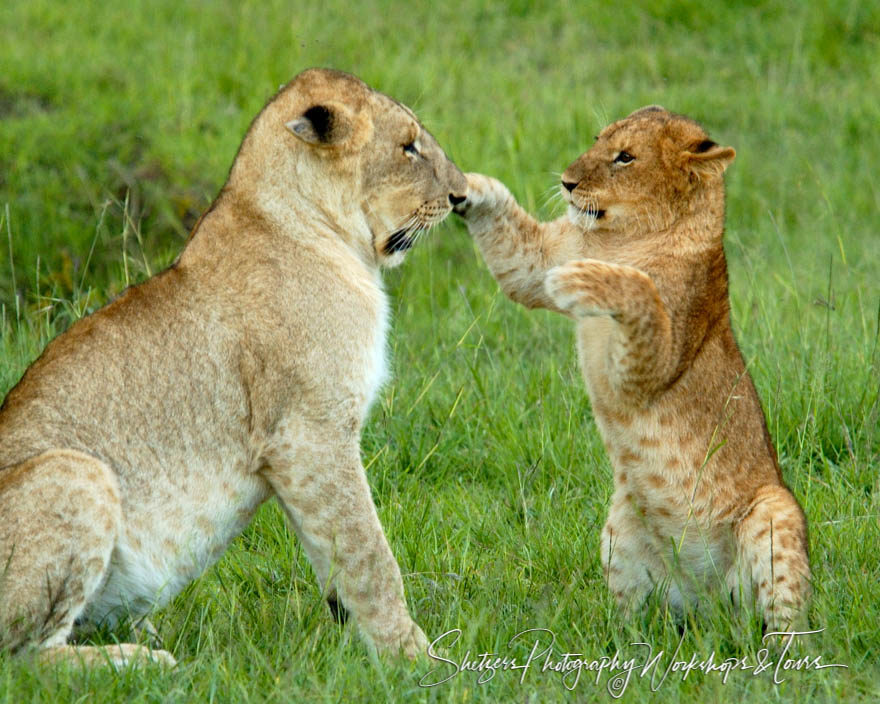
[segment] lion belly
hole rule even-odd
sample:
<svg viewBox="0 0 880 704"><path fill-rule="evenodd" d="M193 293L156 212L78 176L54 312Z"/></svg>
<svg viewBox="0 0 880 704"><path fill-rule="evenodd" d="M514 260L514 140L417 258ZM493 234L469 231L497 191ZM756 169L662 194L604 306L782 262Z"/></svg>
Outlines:
<svg viewBox="0 0 880 704"><path fill-rule="evenodd" d="M270 494L268 484L258 475L223 471L216 474L215 480L200 483L197 491L164 492L146 505L123 505L123 522L113 552L104 584L90 601L81 621L94 624L106 623L111 626L127 616L138 617L155 607L165 604L221 557L231 541L243 531L258 508ZM203 477L213 474L206 468Z"/></svg>

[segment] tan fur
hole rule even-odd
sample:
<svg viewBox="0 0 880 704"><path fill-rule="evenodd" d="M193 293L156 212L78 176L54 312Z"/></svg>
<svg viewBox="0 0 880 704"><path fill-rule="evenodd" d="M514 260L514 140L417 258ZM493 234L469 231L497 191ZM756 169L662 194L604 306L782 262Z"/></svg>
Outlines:
<svg viewBox="0 0 880 704"><path fill-rule="evenodd" d="M384 377L388 306L379 275L380 266L396 265L418 234L440 221L465 194L466 180L409 110L345 73L314 69L300 74L274 97L250 126L221 194L201 220L176 264L56 337L8 395L0 411L0 647L40 646L46 658L70 657L93 663L145 657L140 645L86 650L65 645L75 621L93 625L138 616L165 602L217 560L267 497L277 497L304 547L331 604L338 598L354 617L366 639L381 651L415 656L427 642L405 607L402 577L380 526L360 458L359 436L367 411ZM160 650L148 656L164 663L174 659Z"/></svg>
<svg viewBox="0 0 880 704"><path fill-rule="evenodd" d="M727 268L722 244L724 209L723 171L734 158L733 149L716 146L695 122L652 105L604 129L593 147L564 172L562 193L570 205L567 217L540 224L523 211L499 181L470 173L468 200L459 208L491 271L510 298L530 307L545 307L575 318L580 360L597 424L614 467L615 491L602 538L602 557L610 590L625 609L639 604L653 589L664 589L670 603L679 608L697 599L708 587L725 585L735 598L756 598L770 628L784 627L803 612L809 592L806 522L800 506L784 485L760 404L730 327Z"/></svg>

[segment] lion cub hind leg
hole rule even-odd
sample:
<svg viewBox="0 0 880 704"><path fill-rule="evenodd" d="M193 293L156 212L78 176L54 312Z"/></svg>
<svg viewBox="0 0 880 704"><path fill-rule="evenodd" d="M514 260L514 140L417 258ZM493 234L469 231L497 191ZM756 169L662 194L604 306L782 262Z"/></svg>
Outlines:
<svg viewBox="0 0 880 704"><path fill-rule="evenodd" d="M90 455L66 449L48 451L0 471L0 586L0 647L14 651L32 645L59 656L77 653L79 649L65 645L75 621L104 580L122 518L117 479L108 466Z"/></svg>
<svg viewBox="0 0 880 704"><path fill-rule="evenodd" d="M769 631L787 630L802 621L805 616L804 609L810 593L810 574L807 549L806 523L802 510L793 496L785 487L778 485L767 485L758 490L745 516L734 528L738 552L738 575L742 582L734 585L734 597L740 586L744 595L755 595L758 607L762 612Z"/></svg>
<svg viewBox="0 0 880 704"><path fill-rule="evenodd" d="M270 460L270 467L264 471L302 543L322 588L331 599L337 596L365 637L378 651L392 654L401 653L410 658L426 653L427 641L422 631L410 617L405 601L402 577L380 524L361 462L358 444L347 439L334 443L328 438L329 430L325 427L322 431L305 435L312 438L323 437L326 441L302 440Z"/></svg>
<svg viewBox="0 0 880 704"><path fill-rule="evenodd" d="M56 645L65 643L74 622L103 579L115 541L121 516L117 481L108 467L91 456L67 450L51 450L0 471L0 564L3 570L0 579L0 644L12 651L26 645Z"/></svg>

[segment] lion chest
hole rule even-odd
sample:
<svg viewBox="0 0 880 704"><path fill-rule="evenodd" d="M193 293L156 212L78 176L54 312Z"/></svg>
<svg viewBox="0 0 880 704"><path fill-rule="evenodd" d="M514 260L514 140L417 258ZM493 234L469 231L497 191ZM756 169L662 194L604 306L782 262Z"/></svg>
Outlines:
<svg viewBox="0 0 880 704"><path fill-rule="evenodd" d="M387 341L390 314L388 300L377 276L375 280L360 282L357 300L336 325L335 338L326 350L316 349L316 354L324 359L313 367L314 371L323 370L313 383L326 387L326 392L338 401L340 409L348 407L363 421L389 375Z"/></svg>
<svg viewBox="0 0 880 704"><path fill-rule="evenodd" d="M387 298L383 291L379 290L376 300L372 339L366 349L366 355L364 373L364 382L366 397L366 411L372 405L379 391L389 377L387 342L389 323L389 308Z"/></svg>

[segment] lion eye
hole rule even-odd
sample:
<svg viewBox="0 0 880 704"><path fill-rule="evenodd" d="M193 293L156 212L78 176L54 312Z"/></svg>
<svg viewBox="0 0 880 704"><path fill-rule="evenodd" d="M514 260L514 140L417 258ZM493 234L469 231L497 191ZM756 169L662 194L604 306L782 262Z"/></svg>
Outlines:
<svg viewBox="0 0 880 704"><path fill-rule="evenodd" d="M419 152L417 148L414 143L415 142L410 142L410 143L403 145L403 150L407 155L414 156L419 156Z"/></svg>
<svg viewBox="0 0 880 704"><path fill-rule="evenodd" d="M620 151L612 162L620 164L628 164L634 161L636 157L625 151Z"/></svg>

